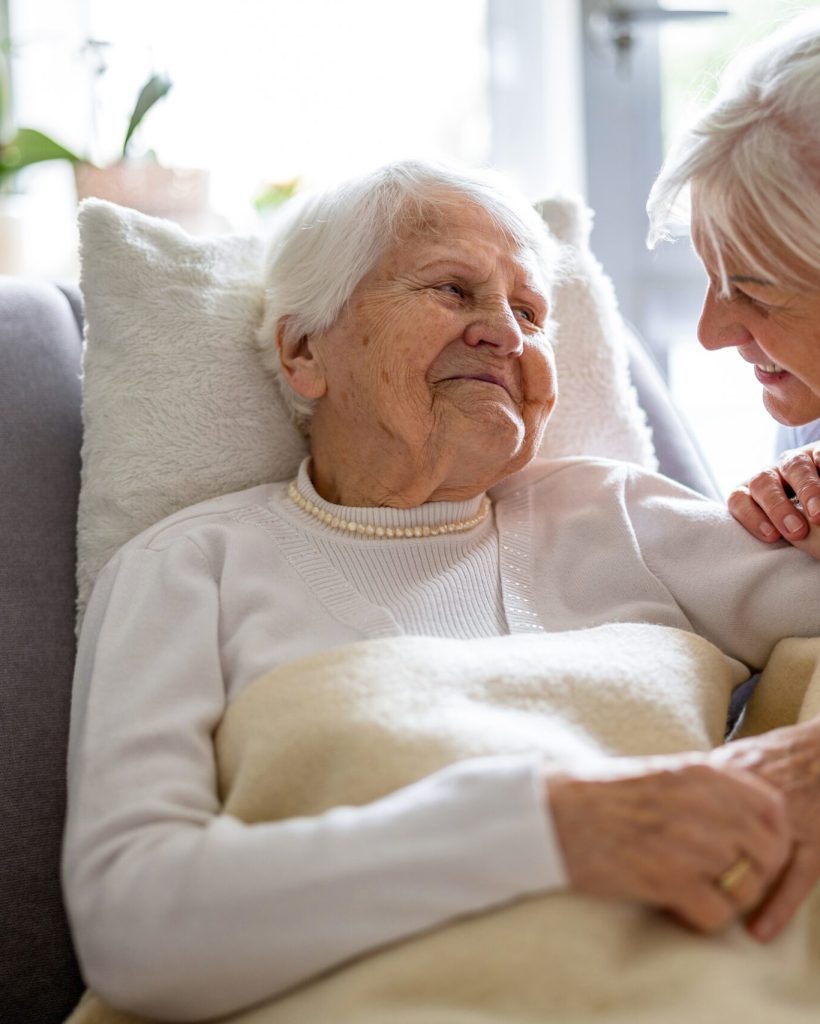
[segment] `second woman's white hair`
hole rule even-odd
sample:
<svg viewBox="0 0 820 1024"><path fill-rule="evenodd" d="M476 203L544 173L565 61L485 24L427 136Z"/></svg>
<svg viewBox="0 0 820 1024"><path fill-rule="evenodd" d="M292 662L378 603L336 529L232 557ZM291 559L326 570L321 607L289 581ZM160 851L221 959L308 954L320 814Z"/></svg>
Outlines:
<svg viewBox="0 0 820 1024"><path fill-rule="evenodd" d="M649 247L668 235L669 224L683 215L681 200L687 185L694 189L693 206L698 230L717 266L723 292L728 291L727 255L742 264L742 272L757 275L779 286L799 290L817 286L820 272L820 14L811 11L787 24L778 32L738 56L726 70L716 99L671 151L651 191L647 205L650 222Z"/></svg>
<svg viewBox="0 0 820 1024"><path fill-rule="evenodd" d="M314 403L295 394L281 376L276 337L278 324L284 319L286 336L291 340L328 329L336 320L358 284L386 250L403 233L431 222L431 215L452 197L466 197L482 208L516 246L532 251L544 268L545 283L549 285L558 263L558 248L535 210L522 198L491 177L465 173L433 163L403 160L383 167L374 172L315 195L291 201L271 245L266 270L264 318L258 333L258 345L264 365L277 376L282 393L297 423L306 431Z"/></svg>

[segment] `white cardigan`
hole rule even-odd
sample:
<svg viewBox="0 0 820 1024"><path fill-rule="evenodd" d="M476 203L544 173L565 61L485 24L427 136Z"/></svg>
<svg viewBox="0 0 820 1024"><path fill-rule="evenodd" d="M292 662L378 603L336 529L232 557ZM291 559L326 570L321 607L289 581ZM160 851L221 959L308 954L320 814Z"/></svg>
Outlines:
<svg viewBox="0 0 820 1024"><path fill-rule="evenodd" d="M736 525L723 509L662 477L606 460L571 459L533 465L493 490L493 515L467 534L383 542L337 533L291 503L284 484L267 485L206 502L171 517L128 543L102 571L87 611L77 660L69 758L69 809L63 858L67 908L87 982L121 1009L170 1020L187 1020L227 1013L276 993L368 949L490 906L565 884L564 870L534 757L489 758L461 763L366 807L338 809L315 818L247 826L219 812L211 737L230 700L275 665L358 639L417 632L486 635L499 615L509 633L576 629L613 621L651 622L696 631L754 669L762 665L781 636L820 634L816 563L792 548L761 546ZM335 510L387 526L469 517L478 501L409 510ZM475 615L465 604L465 580L488 610ZM299 476L303 492L311 486L304 465Z"/></svg>

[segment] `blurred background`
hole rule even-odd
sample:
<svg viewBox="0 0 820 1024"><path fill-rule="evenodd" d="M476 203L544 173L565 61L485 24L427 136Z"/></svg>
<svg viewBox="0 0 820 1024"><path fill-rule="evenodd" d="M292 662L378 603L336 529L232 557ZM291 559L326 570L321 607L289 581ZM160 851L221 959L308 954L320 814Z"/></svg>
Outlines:
<svg viewBox="0 0 820 1024"><path fill-rule="evenodd" d="M581 195L596 212L592 248L614 281L622 312L650 345L725 490L763 465L773 454L775 426L762 409L754 375L732 350L706 355L695 342L695 327L705 280L685 235L651 253L645 248L645 200L670 139L713 94L719 71L734 52L820 0L739 0L723 3L690 0L139 0L0 0L0 158L0 272L64 280L78 277L75 220L77 195L96 194L174 219L193 232L261 231L291 193L398 157L419 156L501 168L533 199L557 191Z"/></svg>

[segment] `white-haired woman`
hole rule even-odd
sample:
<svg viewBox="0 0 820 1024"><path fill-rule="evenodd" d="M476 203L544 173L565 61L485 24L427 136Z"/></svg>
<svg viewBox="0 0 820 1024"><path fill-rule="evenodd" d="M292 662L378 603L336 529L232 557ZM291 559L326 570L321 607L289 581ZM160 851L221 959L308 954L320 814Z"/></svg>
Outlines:
<svg viewBox="0 0 820 1024"><path fill-rule="evenodd" d="M294 480L225 496L178 513L128 543L102 571L88 607L80 642L74 694L64 868L66 898L81 963L91 985L116 1006L165 1020L209 1019L253 1004L390 943L528 895L561 888L670 908L699 930L713 931L754 910L755 936L768 939L782 928L817 877L820 840L812 831L820 785L787 788L792 754L814 740L814 725L784 730L745 765L707 755L609 759L557 775L533 754L467 759L372 802L308 816L245 825L221 810L212 735L241 693L274 666L367 638L419 635L465 639L574 630L612 621L651 623L703 634L733 657L759 668L780 636L818 633L812 562L793 551L783 572L770 572L779 555L756 544L721 510L664 478L610 461L531 464L556 397L547 311L556 250L530 206L475 177L421 164L402 162L295 207L272 253L263 345L310 437L311 453Z"/></svg>
<svg viewBox="0 0 820 1024"><path fill-rule="evenodd" d="M787 451L778 465L761 473L730 495L730 512L757 538L770 543L785 537L820 558L820 443L820 391L820 14L811 11L737 57L727 70L715 100L673 149L649 195L650 244L662 236L683 187L691 186L691 238L710 278L698 329L699 340L708 350L734 346L763 386L763 403L771 415L788 429L780 432L788 446L807 444L803 450ZM787 487L799 497L802 509L790 502Z"/></svg>

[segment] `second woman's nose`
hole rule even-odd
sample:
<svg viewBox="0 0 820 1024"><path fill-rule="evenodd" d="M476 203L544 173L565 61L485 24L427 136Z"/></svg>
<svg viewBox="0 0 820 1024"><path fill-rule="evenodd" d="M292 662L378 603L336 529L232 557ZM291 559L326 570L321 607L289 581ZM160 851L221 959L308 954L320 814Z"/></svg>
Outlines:
<svg viewBox="0 0 820 1024"><path fill-rule="evenodd" d="M698 339L702 346L708 350L716 350L721 348L743 346L753 340L753 336L741 321L737 307L729 300L716 295L713 286L710 285L705 296L697 330Z"/></svg>

